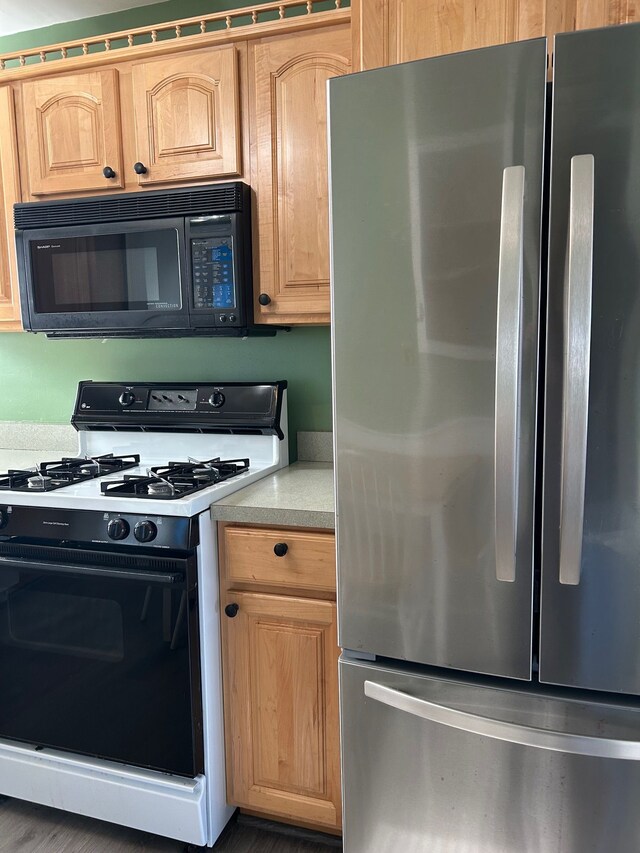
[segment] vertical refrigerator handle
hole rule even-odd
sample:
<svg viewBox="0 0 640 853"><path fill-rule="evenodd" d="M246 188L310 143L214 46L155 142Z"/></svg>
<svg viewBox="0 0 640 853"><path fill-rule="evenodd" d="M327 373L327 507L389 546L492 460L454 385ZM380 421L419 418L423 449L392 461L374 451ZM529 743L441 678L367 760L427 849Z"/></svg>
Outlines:
<svg viewBox="0 0 640 853"><path fill-rule="evenodd" d="M559 576L560 584L575 585L580 583L585 492L591 336L594 201L594 157L590 154L573 156L571 162L569 226L565 283L563 355L563 380Z"/></svg>
<svg viewBox="0 0 640 853"><path fill-rule="evenodd" d="M498 581L514 582L516 578L516 553L518 506L519 463L520 387L522 344L523 277L523 231L525 166L512 166L504 169L503 174L498 277L495 385L494 488L496 575Z"/></svg>

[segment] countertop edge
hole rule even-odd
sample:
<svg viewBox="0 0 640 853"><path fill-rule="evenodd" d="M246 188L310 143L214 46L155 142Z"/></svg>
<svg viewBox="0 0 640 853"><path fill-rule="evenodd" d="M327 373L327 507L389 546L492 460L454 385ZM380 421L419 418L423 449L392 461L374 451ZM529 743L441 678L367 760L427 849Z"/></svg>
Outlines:
<svg viewBox="0 0 640 853"><path fill-rule="evenodd" d="M296 462L212 504L211 509L212 520L219 521L276 526L303 527L335 530L335 515L333 485L333 466L329 463Z"/></svg>
<svg viewBox="0 0 640 853"><path fill-rule="evenodd" d="M220 521L253 524L262 524L272 526L316 528L335 530L335 513L319 511L286 509L279 509L268 507L238 507L213 504L211 508L212 518L216 521Z"/></svg>

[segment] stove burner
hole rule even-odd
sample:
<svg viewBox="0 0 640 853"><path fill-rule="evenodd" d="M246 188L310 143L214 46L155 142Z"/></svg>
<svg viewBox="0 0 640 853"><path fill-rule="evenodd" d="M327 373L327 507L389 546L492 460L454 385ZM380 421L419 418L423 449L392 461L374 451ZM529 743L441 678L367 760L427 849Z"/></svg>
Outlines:
<svg viewBox="0 0 640 853"><path fill-rule="evenodd" d="M52 477L45 476L38 474L35 476L28 478L27 483L29 489L46 491L51 485L54 482Z"/></svg>
<svg viewBox="0 0 640 853"><path fill-rule="evenodd" d="M180 498L221 482L249 470L250 459L221 460L217 458L203 462L181 463L171 462L166 466L156 466L149 469L148 476L125 475L124 480L112 480L101 483L101 490L104 495L117 497L146 498L169 500Z"/></svg>
<svg viewBox="0 0 640 853"><path fill-rule="evenodd" d="M148 494L155 497L158 496L162 497L172 495L172 486L168 483L161 481L150 482L147 487Z"/></svg>
<svg viewBox="0 0 640 853"><path fill-rule="evenodd" d="M30 469L10 470L5 474L0 474L0 490L27 491L41 491L46 492L67 486L77 484L101 476L132 468L139 464L140 458L138 454L131 454L123 456L115 456L111 453L99 456L87 458L64 458L60 460L42 463Z"/></svg>

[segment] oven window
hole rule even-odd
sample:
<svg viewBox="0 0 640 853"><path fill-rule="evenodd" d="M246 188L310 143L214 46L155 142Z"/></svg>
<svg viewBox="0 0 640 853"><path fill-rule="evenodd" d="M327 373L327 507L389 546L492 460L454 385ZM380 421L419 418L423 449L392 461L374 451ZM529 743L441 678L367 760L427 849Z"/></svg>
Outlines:
<svg viewBox="0 0 640 853"><path fill-rule="evenodd" d="M8 630L11 645L56 654L118 662L124 659L123 616L121 607L117 600L51 591L45 588L52 583L48 579L39 579L18 587L8 597Z"/></svg>
<svg viewBox="0 0 640 853"><path fill-rule="evenodd" d="M174 228L163 229L33 240L30 244L31 264L34 287L36 312L41 313L54 313L157 310L175 311L181 309L181 294L178 231Z"/></svg>

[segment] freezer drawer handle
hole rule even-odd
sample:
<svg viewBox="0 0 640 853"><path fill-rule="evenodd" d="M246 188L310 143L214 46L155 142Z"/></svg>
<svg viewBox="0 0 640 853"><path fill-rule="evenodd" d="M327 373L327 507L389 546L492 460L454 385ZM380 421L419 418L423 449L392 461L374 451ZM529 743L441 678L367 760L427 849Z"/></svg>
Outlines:
<svg viewBox="0 0 640 853"><path fill-rule="evenodd" d="M436 723L478 735L530 747L593 757L640 761L640 742L588 736L530 727L474 714L408 695L401 691L366 680L364 684L364 692L367 697L393 708Z"/></svg>
<svg viewBox="0 0 640 853"><path fill-rule="evenodd" d="M562 428L559 580L561 584L576 585L580 583L585 492L591 335L594 204L594 157L590 154L571 157L569 229L565 286L563 354L564 366Z"/></svg>
<svg viewBox="0 0 640 853"><path fill-rule="evenodd" d="M523 283L523 217L525 174L525 166L512 166L504 169L503 174L498 277L495 385L494 489L496 576L499 581L514 582L516 578L516 549L518 512L520 389L522 337Z"/></svg>

